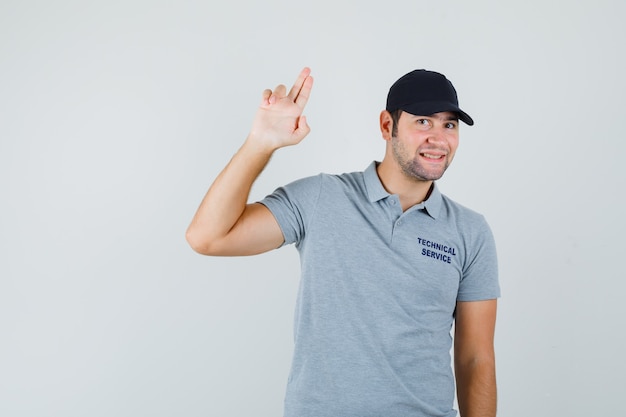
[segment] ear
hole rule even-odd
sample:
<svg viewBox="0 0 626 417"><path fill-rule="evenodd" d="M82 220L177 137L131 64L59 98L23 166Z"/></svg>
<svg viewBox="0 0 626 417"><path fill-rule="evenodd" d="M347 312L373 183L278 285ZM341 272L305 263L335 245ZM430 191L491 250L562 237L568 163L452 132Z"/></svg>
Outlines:
<svg viewBox="0 0 626 417"><path fill-rule="evenodd" d="M392 136L393 120L390 113L386 110L382 110L379 120L382 137L385 141L391 140Z"/></svg>

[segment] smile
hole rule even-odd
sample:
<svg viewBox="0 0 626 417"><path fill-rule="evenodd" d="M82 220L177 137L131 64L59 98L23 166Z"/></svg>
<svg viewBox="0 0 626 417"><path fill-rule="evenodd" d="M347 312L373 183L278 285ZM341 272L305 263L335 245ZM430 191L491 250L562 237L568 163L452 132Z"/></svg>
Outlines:
<svg viewBox="0 0 626 417"><path fill-rule="evenodd" d="M442 159L446 156L444 155L438 155L426 153L421 153L422 156L426 158L436 160Z"/></svg>

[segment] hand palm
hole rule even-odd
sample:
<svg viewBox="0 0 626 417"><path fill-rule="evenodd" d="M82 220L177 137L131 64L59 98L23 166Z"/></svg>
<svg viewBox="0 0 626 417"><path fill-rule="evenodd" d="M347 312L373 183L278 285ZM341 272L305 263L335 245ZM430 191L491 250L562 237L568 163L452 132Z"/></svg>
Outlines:
<svg viewBox="0 0 626 417"><path fill-rule="evenodd" d="M312 87L313 79L309 76L310 70L305 68L287 95L285 85L279 85L274 91L264 90L262 101L253 123L251 135L257 140L273 148L277 148L297 144L308 134L310 130L302 113L307 102Z"/></svg>

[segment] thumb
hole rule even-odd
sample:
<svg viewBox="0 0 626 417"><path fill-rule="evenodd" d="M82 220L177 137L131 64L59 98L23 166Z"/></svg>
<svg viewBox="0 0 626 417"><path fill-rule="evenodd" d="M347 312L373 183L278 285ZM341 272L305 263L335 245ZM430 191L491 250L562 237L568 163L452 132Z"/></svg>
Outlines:
<svg viewBox="0 0 626 417"><path fill-rule="evenodd" d="M302 137L302 138L307 135L310 131L310 127L307 122L306 116L301 116L299 117L298 122L298 126L294 133L298 136Z"/></svg>

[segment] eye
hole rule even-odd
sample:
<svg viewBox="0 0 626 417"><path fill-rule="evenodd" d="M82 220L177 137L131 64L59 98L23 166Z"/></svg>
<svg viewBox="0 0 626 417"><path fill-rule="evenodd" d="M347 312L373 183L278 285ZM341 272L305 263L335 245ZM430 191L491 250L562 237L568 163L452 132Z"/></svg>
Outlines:
<svg viewBox="0 0 626 417"><path fill-rule="evenodd" d="M415 123L421 127L426 127L430 126L430 120L428 119L417 119Z"/></svg>
<svg viewBox="0 0 626 417"><path fill-rule="evenodd" d="M458 122L447 122L445 125L446 128L449 129L454 129L458 126Z"/></svg>

